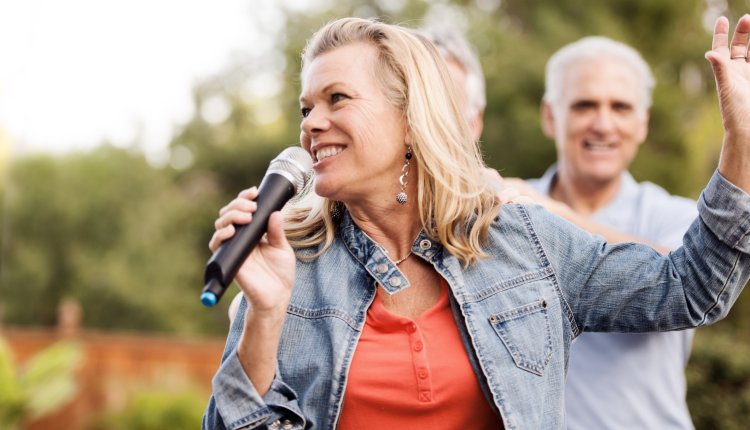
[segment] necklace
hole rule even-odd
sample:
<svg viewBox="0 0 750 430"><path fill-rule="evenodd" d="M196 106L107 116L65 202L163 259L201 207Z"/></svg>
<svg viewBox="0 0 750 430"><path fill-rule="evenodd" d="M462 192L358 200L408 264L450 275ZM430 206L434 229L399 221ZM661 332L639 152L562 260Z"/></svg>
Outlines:
<svg viewBox="0 0 750 430"><path fill-rule="evenodd" d="M370 238L383 252L390 260L390 256L388 251L384 246L379 243L375 241L366 233L364 233L366 237ZM392 262L397 266L403 262L412 255L412 250L410 249L408 253L402 258L395 261L391 259ZM412 239L412 244L418 238L420 233L421 233L421 229L420 232L415 237L413 241Z"/></svg>
<svg viewBox="0 0 750 430"><path fill-rule="evenodd" d="M407 259L409 257L412 255L412 251L410 250L404 257L396 261L394 261L394 264L397 266Z"/></svg>

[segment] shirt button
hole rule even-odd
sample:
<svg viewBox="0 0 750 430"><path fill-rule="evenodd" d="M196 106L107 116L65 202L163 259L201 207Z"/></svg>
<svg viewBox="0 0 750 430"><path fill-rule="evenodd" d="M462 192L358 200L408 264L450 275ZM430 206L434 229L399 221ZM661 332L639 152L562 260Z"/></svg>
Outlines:
<svg viewBox="0 0 750 430"><path fill-rule="evenodd" d="M416 324L412 322L412 323L407 324L405 328L408 333L412 333L416 332L417 328Z"/></svg>
<svg viewBox="0 0 750 430"><path fill-rule="evenodd" d="M389 279L389 284L394 287L397 287L401 285L401 279L397 277L394 277Z"/></svg>
<svg viewBox="0 0 750 430"><path fill-rule="evenodd" d="M386 264L380 264L376 266L376 272L382 274L386 272L388 268Z"/></svg>
<svg viewBox="0 0 750 430"><path fill-rule="evenodd" d="M428 372L426 368L420 368L418 371L418 377L421 379L426 379L428 376Z"/></svg>
<svg viewBox="0 0 750 430"><path fill-rule="evenodd" d="M422 350L423 348L423 343L420 341L416 341L413 346L414 351L418 352Z"/></svg>
<svg viewBox="0 0 750 430"><path fill-rule="evenodd" d="M430 248L431 247L431 243L429 240L425 239L423 239L420 243L419 245L422 250L425 250Z"/></svg>

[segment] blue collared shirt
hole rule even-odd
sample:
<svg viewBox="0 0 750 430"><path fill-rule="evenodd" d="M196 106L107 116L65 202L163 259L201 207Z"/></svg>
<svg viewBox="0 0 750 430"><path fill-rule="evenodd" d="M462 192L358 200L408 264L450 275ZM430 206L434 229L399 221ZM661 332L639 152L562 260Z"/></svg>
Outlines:
<svg viewBox="0 0 750 430"><path fill-rule="evenodd" d="M559 429L564 427L564 385L570 342L583 331L621 331L638 332L681 329L707 324L725 317L750 275L750 197L715 173L698 204L700 217L689 229L682 247L663 257L647 246L632 244L611 245L534 205L505 205L490 230L484 249L489 256L466 268L439 243L421 234L412 245L412 252L433 266L451 287L453 312L477 377L492 404L500 411L506 429ZM213 380L213 391L203 422L204 429L244 428L334 429L340 412L350 363L378 283L391 293L408 287L408 282L383 252L345 214L332 247L313 261L297 260L296 279L281 337L275 378L268 393L260 397L244 372L236 353L247 305L244 298L229 333L221 365ZM306 254L316 250L300 250Z"/></svg>
<svg viewBox="0 0 750 430"><path fill-rule="evenodd" d="M646 333L583 333L572 343L565 391L566 421L568 429L572 430L693 429L686 401L685 367L688 362L694 329L678 331ZM664 189L648 182L637 183L629 173L622 173L620 189L614 199L590 216L595 222L673 249L681 245L683 235L697 215L695 202L686 198L669 195ZM549 195L558 168L553 164L540 179L528 181L537 191Z"/></svg>

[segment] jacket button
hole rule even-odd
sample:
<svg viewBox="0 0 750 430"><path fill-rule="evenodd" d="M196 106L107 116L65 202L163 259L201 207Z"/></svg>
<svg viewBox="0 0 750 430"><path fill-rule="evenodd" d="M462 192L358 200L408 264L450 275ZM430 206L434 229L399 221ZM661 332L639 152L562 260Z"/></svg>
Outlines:
<svg viewBox="0 0 750 430"><path fill-rule="evenodd" d="M386 264L380 264L376 266L376 272L382 274L386 272L388 268Z"/></svg>
<svg viewBox="0 0 750 430"><path fill-rule="evenodd" d="M425 250L430 248L431 247L431 243L429 240L425 239L421 241L419 245L422 250Z"/></svg>
<svg viewBox="0 0 750 430"><path fill-rule="evenodd" d="M397 277L394 277L389 279L389 284L394 287L397 287L401 285L401 279Z"/></svg>

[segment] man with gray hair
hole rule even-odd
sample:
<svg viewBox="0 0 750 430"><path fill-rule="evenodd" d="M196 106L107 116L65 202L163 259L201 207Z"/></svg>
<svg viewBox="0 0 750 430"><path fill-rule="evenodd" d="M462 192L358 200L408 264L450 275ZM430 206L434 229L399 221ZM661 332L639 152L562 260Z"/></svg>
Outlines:
<svg viewBox="0 0 750 430"><path fill-rule="evenodd" d="M679 246L683 235L697 214L694 201L671 195L652 183L635 181L627 170L647 136L651 95L655 81L649 67L639 54L631 47L604 37L587 37L561 48L548 60L546 71L546 90L541 108L543 133L556 142L557 161L540 179L528 181L537 191L552 199L552 210L590 231L601 234L611 242L634 241L646 243L663 253ZM569 429L693 429L686 403L686 384L684 372L689 358L693 330L671 332L637 334L583 333L572 343L566 387L566 419ZM596 291L590 295L595 301Z"/></svg>
<svg viewBox="0 0 750 430"><path fill-rule="evenodd" d="M510 179L499 191L500 200L516 200L514 188L590 232L602 235L610 242L636 241L646 243L663 253L679 245L682 237L697 213L694 201L671 195L652 183L637 183L627 170L647 134L651 95L655 81L648 65L636 51L627 45L602 37L589 37L562 48L549 60L546 75L546 91L542 107L542 123L545 134L556 141L558 161L541 179L529 181L536 190L529 190L525 183ZM686 386L684 371L689 357L693 330L678 332L638 334L584 333L573 343L566 386L566 418L569 429L693 429L685 400ZM448 27L420 30L442 54L464 101L466 117L477 141L482 133L482 116L486 104L484 77L476 54L461 33Z"/></svg>
<svg viewBox="0 0 750 430"><path fill-rule="evenodd" d="M464 114L472 132L475 141L479 140L483 127L483 116L486 105L485 84L485 78L479 61L474 49L466 39L463 34L453 28L445 26L421 28L418 32L427 38L437 49L445 60L452 78L458 90L458 94L464 106Z"/></svg>

